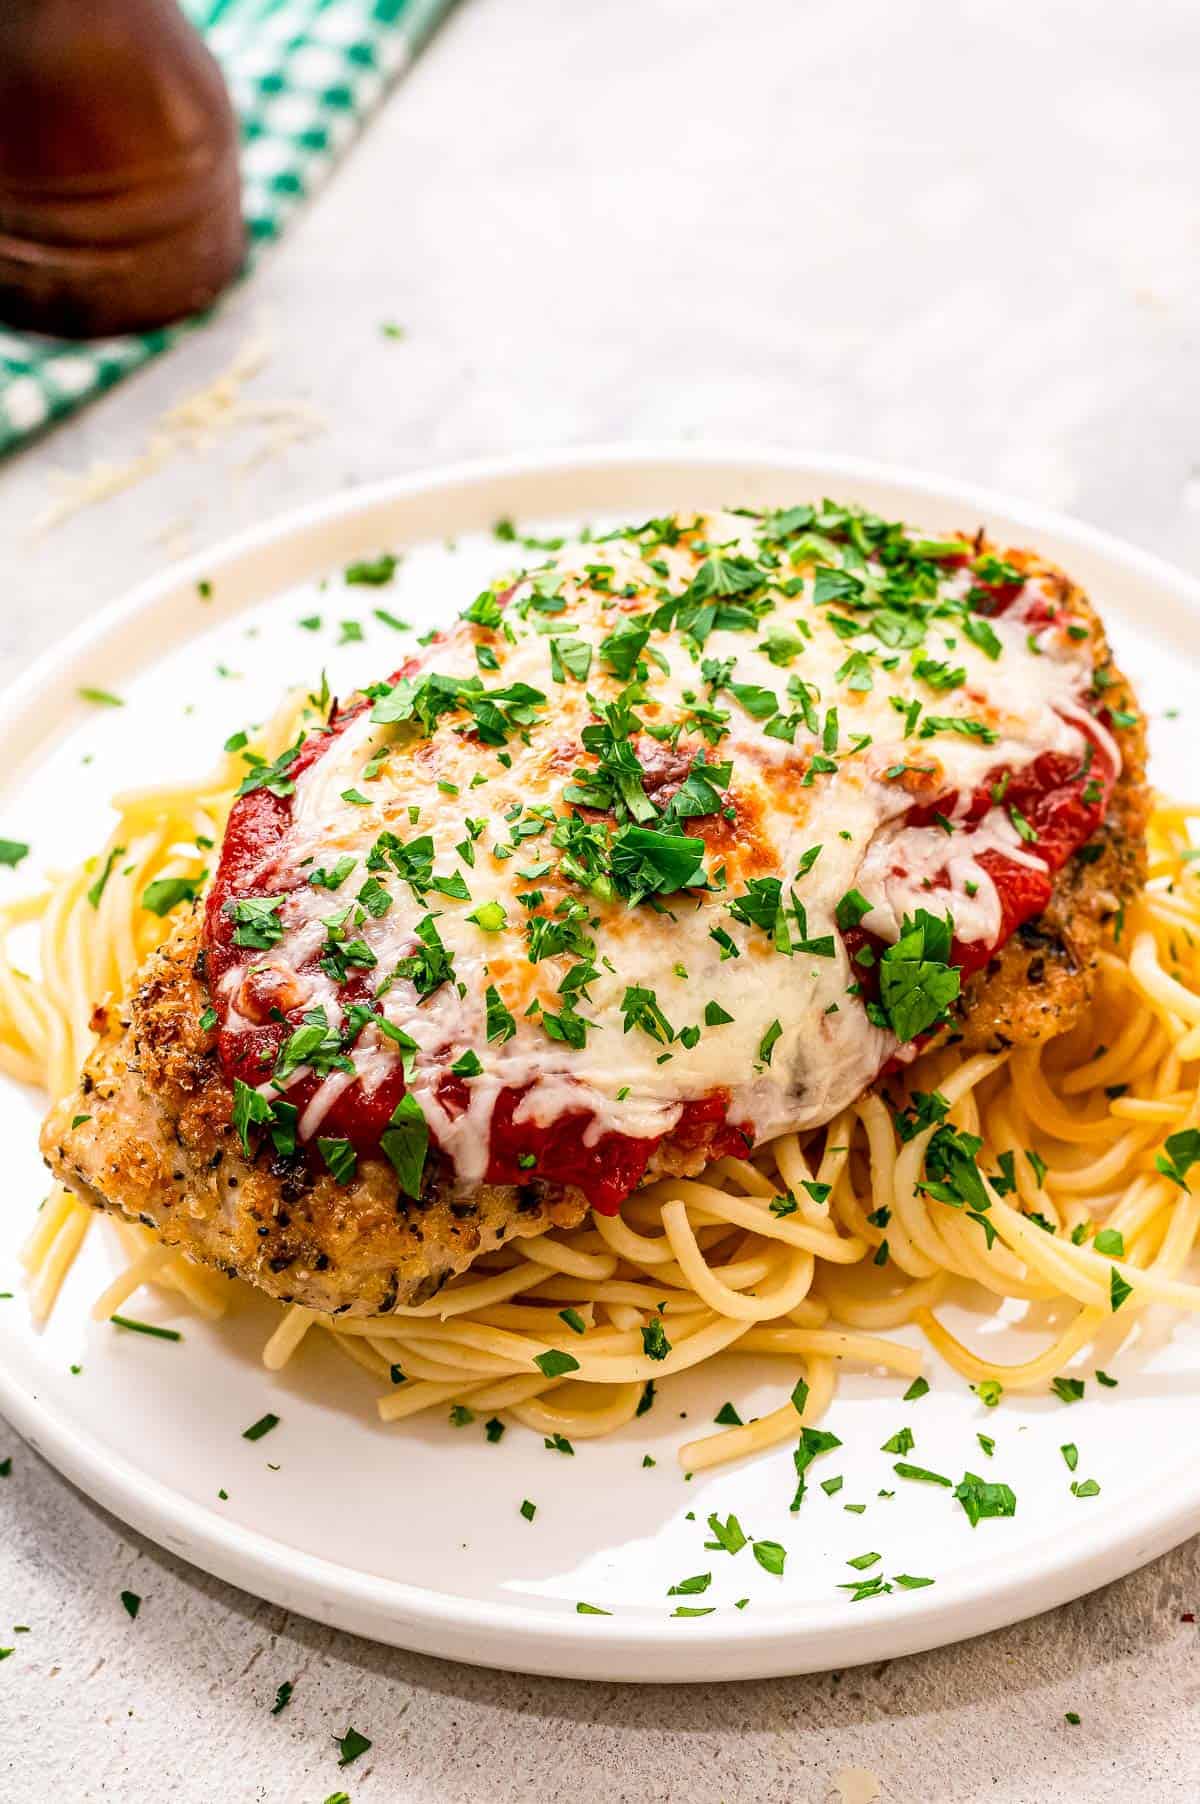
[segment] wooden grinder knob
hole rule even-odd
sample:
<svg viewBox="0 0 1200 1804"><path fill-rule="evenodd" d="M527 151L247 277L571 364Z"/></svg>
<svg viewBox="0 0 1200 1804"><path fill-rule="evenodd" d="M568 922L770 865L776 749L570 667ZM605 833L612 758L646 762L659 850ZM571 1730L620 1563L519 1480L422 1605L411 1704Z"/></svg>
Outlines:
<svg viewBox="0 0 1200 1804"><path fill-rule="evenodd" d="M236 123L218 65L173 0L0 0L0 322L61 336L84 338L157 327L208 306L238 271L244 256Z"/></svg>

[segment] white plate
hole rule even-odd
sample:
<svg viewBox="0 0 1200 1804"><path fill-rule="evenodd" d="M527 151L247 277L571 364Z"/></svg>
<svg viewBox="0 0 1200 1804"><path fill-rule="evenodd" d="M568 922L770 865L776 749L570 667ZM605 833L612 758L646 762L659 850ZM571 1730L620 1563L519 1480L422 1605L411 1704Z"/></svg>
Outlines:
<svg viewBox="0 0 1200 1804"><path fill-rule="evenodd" d="M0 1301L0 1406L39 1451L99 1502L174 1552L285 1607L381 1640L462 1660L580 1677L645 1681L761 1677L894 1656L984 1631L1075 1596L1133 1568L1200 1528L1200 1471L1190 1451L1200 1370L1200 1327L1163 1323L1115 1362L1120 1384L1068 1408L1053 1398L1019 1398L986 1412L963 1382L930 1360L931 1394L905 1406L897 1380L846 1374L827 1422L845 1445L814 1468L802 1512L793 1516L790 1450L684 1482L673 1451L733 1396L748 1415L770 1404L791 1381L777 1364L744 1360L668 1383L653 1411L621 1434L563 1456L515 1425L498 1446L442 1420L385 1428L374 1418L373 1385L313 1334L292 1367L273 1377L258 1364L264 1309L210 1329L142 1293L135 1313L184 1328L181 1345L128 1335L88 1320L88 1304L118 1264L107 1231L94 1229L47 1330L33 1332L20 1294L16 1253L45 1180L34 1146L40 1100L4 1082L0 1102L7 1180L0 1229ZM1092 594L1154 718L1155 772L1163 787L1188 787L1188 710L1200 697L1200 588L1157 560L1087 529L974 491L849 460L752 451L647 448L469 466L362 490L268 525L155 580L84 627L6 696L0 723L0 831L33 842L36 855L5 886L23 886L33 866L77 857L104 839L108 795L125 783L203 771L228 732L267 713L285 684L329 668L335 689L388 672L407 642L371 616L377 603L424 626L465 604L485 577L514 556L487 531L503 515L523 523L645 516L677 507L788 503L832 493L935 530L984 523L1001 543L1029 543L1064 563ZM880 1444L906 1422L917 1436L912 1458L956 1478L969 1468L1014 1485L1018 1514L972 1528L948 1491L896 1481ZM703 1547L713 1509L790 1550L784 1578ZM934 1577L934 1586L850 1603L848 1559L879 1550L879 1571ZM395 585L383 592L342 586L341 565L386 547L410 550ZM999 1359L1026 1357L1040 1337L997 1324L968 1300L949 1316L995 1345ZM711 1570L710 1616L672 1619L669 1584ZM1098 1498L1073 1499L1059 1446L1079 1445L1078 1477L1101 1482ZM122 693L124 710L88 709L75 695L84 683ZM364 618L367 641L332 650L331 621ZM282 1424L253 1444L240 1431L270 1409ZM295 624L314 612L327 622L318 635ZM840 1472L845 1486L829 1497L818 1481ZM996 1439L991 1461L976 1444L978 1431ZM532 1525L518 1511L525 1497L538 1505ZM578 1615L580 1599L613 1613Z"/></svg>

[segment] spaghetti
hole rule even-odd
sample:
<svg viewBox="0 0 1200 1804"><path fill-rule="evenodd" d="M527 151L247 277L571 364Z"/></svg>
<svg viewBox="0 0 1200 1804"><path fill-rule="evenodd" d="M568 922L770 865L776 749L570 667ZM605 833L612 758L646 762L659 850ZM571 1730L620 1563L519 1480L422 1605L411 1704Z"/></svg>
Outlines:
<svg viewBox="0 0 1200 1804"><path fill-rule="evenodd" d="M375 1318L329 1317L282 1303L262 1359L278 1370L315 1328L380 1384L378 1415L389 1423L448 1406L508 1415L543 1435L600 1436L625 1425L645 1408L649 1385L733 1351L782 1359L802 1380L776 1410L680 1447L681 1464L694 1471L787 1440L829 1406L839 1360L917 1377L922 1354L886 1332L913 1322L944 1360L971 1382L1036 1390L1087 1347L1112 1352L1151 1304L1200 1309L1200 1288L1182 1275L1200 1229L1200 1197L1188 1189L1188 1166L1200 1156L1200 866L1192 862L1191 830L1200 810L1160 802L1149 825L1149 881L1100 958L1093 1005L1075 1029L1045 1045L968 1057L945 1045L867 1093L823 1129L773 1138L748 1159L720 1158L698 1179L662 1179L632 1194L618 1215L513 1241L480 1259L430 1301ZM142 961L171 931L170 911L146 906L146 896L193 896L205 882L242 770L230 754L207 782L126 793L116 798L117 824L103 855L0 910L0 1066L16 1079L66 1095L90 1046L92 1004L107 995L128 995ZM935 1313L955 1280L970 1280L999 1300L1055 1305L1072 1313L1041 1354L1004 1367L961 1344ZM213 1319L249 1290L193 1263L142 1226L113 1222L129 1263L94 1305L105 1320L143 1284L167 1288ZM89 1209L58 1185L42 1206L25 1251L33 1315L47 1316L93 1219ZM269 760L291 741L306 712L296 696L258 737L254 748ZM38 977L15 963L23 939L36 940Z"/></svg>

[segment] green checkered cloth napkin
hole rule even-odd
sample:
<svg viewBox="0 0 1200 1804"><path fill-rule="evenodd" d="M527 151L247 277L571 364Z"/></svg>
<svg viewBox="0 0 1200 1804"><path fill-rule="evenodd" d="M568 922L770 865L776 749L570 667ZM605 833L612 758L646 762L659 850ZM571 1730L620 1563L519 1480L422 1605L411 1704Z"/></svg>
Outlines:
<svg viewBox="0 0 1200 1804"><path fill-rule="evenodd" d="M223 68L241 124L243 200L252 249L276 237L303 199L318 187L386 89L417 52L455 0L183 0ZM177 340L187 324L136 335L82 343L8 331L0 323L0 455L102 391Z"/></svg>

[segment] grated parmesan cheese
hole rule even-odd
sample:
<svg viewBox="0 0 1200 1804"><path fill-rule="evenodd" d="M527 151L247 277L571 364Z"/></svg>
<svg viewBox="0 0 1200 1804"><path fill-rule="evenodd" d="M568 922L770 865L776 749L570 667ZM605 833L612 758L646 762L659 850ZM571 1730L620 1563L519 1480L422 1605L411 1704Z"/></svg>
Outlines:
<svg viewBox="0 0 1200 1804"><path fill-rule="evenodd" d="M53 530L77 514L147 480L183 452L206 454L240 428L264 427L265 439L236 469L244 474L325 429L326 420L312 405L299 401L250 402L243 398L243 389L263 371L272 353L268 336L261 328L239 348L228 367L204 387L186 394L160 416L142 450L122 461L98 460L82 471L51 471L52 497L34 519L31 530L35 539ZM172 530L175 537L187 523L176 523Z"/></svg>

